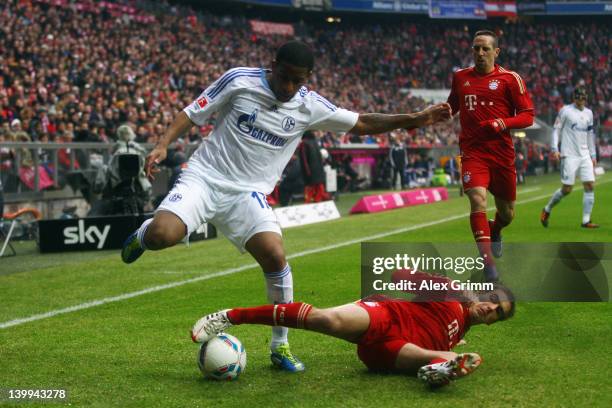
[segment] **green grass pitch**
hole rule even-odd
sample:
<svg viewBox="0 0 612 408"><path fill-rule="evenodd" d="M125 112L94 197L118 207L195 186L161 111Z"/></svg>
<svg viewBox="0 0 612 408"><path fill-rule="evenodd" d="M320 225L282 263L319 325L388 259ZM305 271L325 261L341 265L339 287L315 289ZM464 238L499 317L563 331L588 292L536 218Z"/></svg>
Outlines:
<svg viewBox="0 0 612 408"><path fill-rule="evenodd" d="M224 238L147 253L135 265L122 265L117 251L40 256L30 244L17 244L18 257L0 259L0 327L13 320L39 315L36 320L0 328L0 388L67 388L71 406L104 407L209 407L213 406L272 407L328 407L403 406L426 407L541 407L564 406L612 407L612 385L609 375L612 347L612 305L608 303L519 303L515 319L489 327L475 327L466 334L467 345L457 349L481 353L484 363L475 374L432 393L411 376L369 374L357 358L354 345L313 333L293 330L289 333L292 350L307 364L307 371L293 376L271 368L268 355L269 327L238 326L229 331L243 341L248 353L247 371L235 382L221 383L205 380L200 376L195 360L197 346L191 343L188 332L193 322L204 314L226 307L266 304L265 287L261 271L254 266L223 276L208 276L254 263L248 255L241 256ZM467 215L469 202L452 191L450 201L371 215L347 216L335 221L285 230L285 245L294 272L295 298L324 308L357 300L360 292L360 240L405 227L413 229L379 238L378 242L471 242ZM612 175L599 178L593 220L602 224L599 230L580 229L582 193L579 187L554 210L549 229L540 227L539 212L559 183L558 175L527 179L528 184L519 188L515 222L503 233L506 242L612 241ZM344 216L357 197L345 194L337 204ZM169 287L137 296L119 296L162 285ZM40 315L78 305L80 309L56 315ZM82 305L101 299L112 300L102 304ZM4 400L0 406L19 406ZM331 245L341 245L334 249L320 250Z"/></svg>

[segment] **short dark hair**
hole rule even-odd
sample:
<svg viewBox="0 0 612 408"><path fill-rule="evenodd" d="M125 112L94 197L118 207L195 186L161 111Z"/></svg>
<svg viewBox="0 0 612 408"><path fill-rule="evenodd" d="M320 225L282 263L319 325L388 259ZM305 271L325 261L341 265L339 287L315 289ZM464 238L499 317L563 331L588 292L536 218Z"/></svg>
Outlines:
<svg viewBox="0 0 612 408"><path fill-rule="evenodd" d="M587 97L587 92L585 88L581 86L579 86L574 89L572 96L573 99L577 99L582 98L586 99Z"/></svg>
<svg viewBox="0 0 612 408"><path fill-rule="evenodd" d="M506 301L510 302L510 309L506 316L505 320L506 320L514 316L516 308L515 297L512 291L508 287L503 285L499 283L495 283L494 288L492 292L493 293L497 294L497 299L498 297L500 304L501 308L501 301Z"/></svg>
<svg viewBox="0 0 612 408"><path fill-rule="evenodd" d="M311 72L314 66L314 56L310 47L302 41L289 41L284 44L277 50L276 57L276 63L285 63L299 67L307 68Z"/></svg>
<svg viewBox="0 0 612 408"><path fill-rule="evenodd" d="M497 48L499 43L498 40L498 36L493 31L489 30L479 30L474 34L474 38L476 38L478 36L489 36L493 38L494 42L494 47Z"/></svg>

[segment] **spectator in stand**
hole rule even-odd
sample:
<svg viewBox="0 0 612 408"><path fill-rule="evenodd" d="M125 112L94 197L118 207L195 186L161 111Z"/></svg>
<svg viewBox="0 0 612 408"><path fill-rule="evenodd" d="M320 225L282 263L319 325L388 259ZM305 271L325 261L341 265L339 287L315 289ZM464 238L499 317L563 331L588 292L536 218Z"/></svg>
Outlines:
<svg viewBox="0 0 612 408"><path fill-rule="evenodd" d="M525 173L526 169L525 154L522 139L516 138L515 142L514 147L516 154L515 166L517 175L517 184L525 184Z"/></svg>
<svg viewBox="0 0 612 408"><path fill-rule="evenodd" d="M0 147L0 183L6 186L12 186L14 183L14 163L13 165L14 151L6 147ZM7 142L12 142L12 134L3 126L0 130L0 143Z"/></svg>
<svg viewBox="0 0 612 408"><path fill-rule="evenodd" d="M346 191L354 192L358 190L359 175L351 165L352 159L351 155L346 155L342 158L337 170L338 190L342 192L348 192Z"/></svg>
<svg viewBox="0 0 612 408"><path fill-rule="evenodd" d="M291 204L293 196L304 192L304 182L303 180L300 161L295 153L291 158L283 172L279 187L279 201L281 206L286 206Z"/></svg>
<svg viewBox="0 0 612 408"><path fill-rule="evenodd" d="M460 175L460 165L459 158L451 155L448 159L444 165L444 172L450 176L451 184L461 184Z"/></svg>
<svg viewBox="0 0 612 408"><path fill-rule="evenodd" d="M76 170L80 169L80 165L77 159L72 157L72 150L68 148L58 150L58 161L60 169L67 171ZM72 143L74 139L74 133L70 130L66 129L60 136L59 134L58 143Z"/></svg>
<svg viewBox="0 0 612 408"><path fill-rule="evenodd" d="M321 138L321 143L322 147L327 149L329 148L336 147L340 143L339 142L334 136L331 132L325 132Z"/></svg>
<svg viewBox="0 0 612 408"><path fill-rule="evenodd" d="M158 134L152 130L159 124L164 129L179 110L230 66L263 66L270 58L269 52L286 39L276 36L263 36L253 33L243 17L198 13L186 6L170 6L166 2L138 1L139 6L156 12L159 17L148 16L141 8L124 13L98 10L113 4L92 8L90 2L83 1L87 6L77 12L68 1L65 7L38 2L10 0L0 3L0 123L7 123L20 118L24 130L35 140L40 132L49 132L51 141L70 124L78 131L83 120L103 128L108 139L114 139L118 124L128 121L144 127L152 142ZM334 25L312 23L301 27L305 38L315 51L319 67L311 80L322 95L353 111L420 111L429 102L401 90L449 87L453 70L470 64L463 50L470 45L470 33L481 27L479 23L451 22L434 27L428 22L414 22L408 21L381 25L377 22ZM552 122L558 108L570 100L572 87L582 84L594 98L593 112L604 124L612 121L612 89L609 69L609 57L612 26L599 19L569 21L540 19L534 23L522 21L502 25L496 30L506 48L499 63L512 67L526 80L540 118ZM408 147L421 147L457 145L456 123L412 131L400 131L400 137ZM325 134L324 148L349 138ZM197 130L189 139L198 142L205 133ZM361 143L364 139L356 136L352 141ZM195 37L202 39L196 43L190 40ZM344 50L333 54L329 49Z"/></svg>
<svg viewBox="0 0 612 408"><path fill-rule="evenodd" d="M1 177L0 179L0 221L3 217L4 211L4 202L3 189L3 185Z"/></svg>
<svg viewBox="0 0 612 408"><path fill-rule="evenodd" d="M398 179L399 177L400 185L400 190L404 189L406 185L405 176L407 161L407 152L403 143L397 140L397 135L392 134L390 138L391 140L391 145L389 149L389 158L392 169L391 185L392 189L396 188Z"/></svg>
<svg viewBox="0 0 612 408"><path fill-rule="evenodd" d="M433 174L432 162L424 155L416 155L416 158L414 166L414 170L417 184L421 186L428 186L430 181Z"/></svg>
<svg viewBox="0 0 612 408"><path fill-rule="evenodd" d="M314 132L310 131L305 131L302 137L302 141L298 148L299 155L304 188L304 202L309 203L325 201L331 199L325 188L325 172L323 166L323 159Z"/></svg>

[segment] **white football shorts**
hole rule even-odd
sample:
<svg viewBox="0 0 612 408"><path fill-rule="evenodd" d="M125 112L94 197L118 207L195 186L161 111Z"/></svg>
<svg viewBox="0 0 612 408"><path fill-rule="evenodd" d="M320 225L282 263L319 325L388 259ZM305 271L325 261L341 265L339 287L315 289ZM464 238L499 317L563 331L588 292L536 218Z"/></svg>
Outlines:
<svg viewBox="0 0 612 408"><path fill-rule="evenodd" d="M592 159L589 157L584 157L566 156L561 159L560 168L561 166L561 182L565 185L574 185L576 176L578 172L581 182L591 182L595 181Z"/></svg>
<svg viewBox="0 0 612 408"><path fill-rule="evenodd" d="M192 168L185 168L178 181L155 211L163 210L172 212L180 218L187 227L189 235L205 222L210 222L228 238L238 249L242 253L246 252L245 245L252 236L261 232L274 232L282 236L281 229L276 216L272 209L267 203L265 194L258 192L225 191L209 183Z"/></svg>

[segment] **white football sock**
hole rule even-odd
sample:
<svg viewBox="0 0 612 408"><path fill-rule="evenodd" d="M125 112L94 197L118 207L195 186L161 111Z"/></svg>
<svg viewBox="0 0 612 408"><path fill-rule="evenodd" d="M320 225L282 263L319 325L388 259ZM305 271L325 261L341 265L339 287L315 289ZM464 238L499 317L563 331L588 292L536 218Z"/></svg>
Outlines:
<svg viewBox="0 0 612 408"><path fill-rule="evenodd" d="M585 191L583 195L583 211L582 222L583 224L588 223L591 219L591 215L594 204L594 191L587 192Z"/></svg>
<svg viewBox="0 0 612 408"><path fill-rule="evenodd" d="M137 238L139 242L142 249L148 249L145 244L144 241L144 237L147 229L149 225L153 220L153 218L148 218L150 219L145 220L141 226L139 228L137 232Z"/></svg>
<svg viewBox="0 0 612 408"><path fill-rule="evenodd" d="M271 273L264 273L266 281L268 298L271 303L277 304L292 303L293 299L293 288L292 271L290 266L288 263L282 271ZM287 335L289 330L285 327L272 327L272 336L270 348L273 350L277 347L288 342Z"/></svg>
<svg viewBox="0 0 612 408"><path fill-rule="evenodd" d="M545 207L546 212L550 213L552 209L555 205L559 203L564 196L560 187L559 189L555 191L548 203Z"/></svg>

